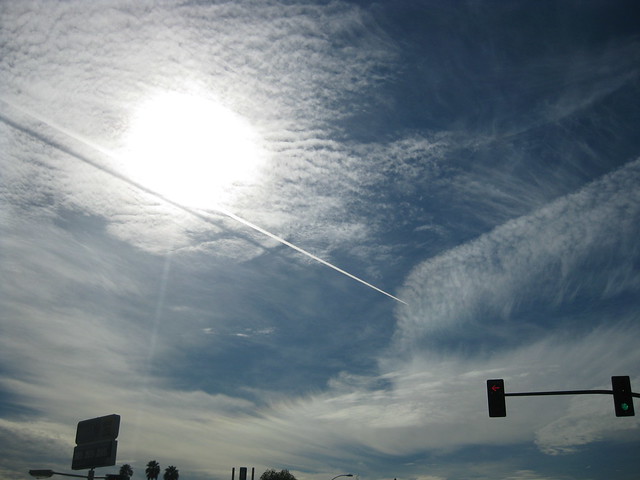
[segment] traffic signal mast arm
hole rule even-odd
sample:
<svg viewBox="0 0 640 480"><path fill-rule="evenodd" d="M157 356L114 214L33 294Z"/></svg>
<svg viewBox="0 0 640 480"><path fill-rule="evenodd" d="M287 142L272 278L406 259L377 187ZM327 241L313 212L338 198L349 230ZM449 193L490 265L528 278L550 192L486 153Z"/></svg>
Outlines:
<svg viewBox="0 0 640 480"><path fill-rule="evenodd" d="M529 392L507 393L505 392L504 396L531 396L554 395L568 395L591 394L613 394L613 390L571 390L569 391L556 391L534 392ZM640 393L635 393L631 392L631 396L635 397L640 398Z"/></svg>
<svg viewBox="0 0 640 480"><path fill-rule="evenodd" d="M582 395L585 394L604 394L613 395L614 402L615 414L618 417L634 416L635 414L633 403L633 397L640 398L640 394L631 391L630 377L626 376L611 376L612 386L612 390L576 390L554 391L528 392L512 392L508 393L505 391L503 379L495 379L487 380L487 394L489 413L489 417L506 417L506 406L505 397L528 396Z"/></svg>

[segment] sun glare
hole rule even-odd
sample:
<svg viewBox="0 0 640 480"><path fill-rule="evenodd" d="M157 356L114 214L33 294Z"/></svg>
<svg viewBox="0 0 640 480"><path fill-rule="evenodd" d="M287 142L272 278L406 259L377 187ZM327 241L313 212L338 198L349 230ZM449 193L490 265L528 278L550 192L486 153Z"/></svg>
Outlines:
<svg viewBox="0 0 640 480"><path fill-rule="evenodd" d="M173 201L191 207L212 207L232 200L240 187L255 182L263 157L256 132L246 120L231 110L215 102L186 94L168 93L148 100L135 112L127 139L124 155L127 174L137 182Z"/></svg>

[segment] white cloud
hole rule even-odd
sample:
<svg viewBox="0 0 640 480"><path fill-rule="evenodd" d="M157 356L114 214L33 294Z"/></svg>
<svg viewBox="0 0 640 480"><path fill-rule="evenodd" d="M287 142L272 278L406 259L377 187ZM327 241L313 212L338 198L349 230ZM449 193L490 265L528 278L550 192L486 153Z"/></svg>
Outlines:
<svg viewBox="0 0 640 480"><path fill-rule="evenodd" d="M65 203L109 219L108 232L147 251L161 253L197 242L191 231L204 228L174 209L91 166L84 159L118 172L113 160L90 145L116 152L123 140L136 105L155 92L165 90L187 90L218 98L254 124L265 138L282 137L283 128L291 134L285 141L286 153L271 139L263 147L278 154L286 169L272 167L264 188L246 192L255 197L239 202L236 213L280 235L291 235L321 256L367 237L370 222L350 218L342 197L350 184L342 179L346 174L351 180L368 169L327 139L327 121L335 120L339 97L370 87L372 76L367 74L377 63L394 59L394 49L364 11L345 4L281 8L276 2L257 5L226 4L174 9L174 4L112 4L108 10L100 6L88 7L73 3L48 5L47 15L33 15L33 5L9 5L5 19L22 19L15 22L5 21L8 42L15 42L13 67L1 72L7 80L3 96L10 103L45 120L39 123L13 108L4 113L44 141L81 154L73 159L47 148L37 160L48 166L52 176L34 185L31 195L50 189L57 205ZM260 250L221 243L215 250L243 260L259 254ZM31 49L23 49L22 36L35 43ZM318 143L319 150L310 149L309 141ZM221 227L208 224L208 234ZM25 151L22 141L14 149ZM298 175L294 184L286 179ZM37 41L38 35L50 40Z"/></svg>
<svg viewBox="0 0 640 480"><path fill-rule="evenodd" d="M512 475L505 477L505 480L552 480L559 477L551 477L546 475L542 476L542 475L534 471L530 470L518 470Z"/></svg>
<svg viewBox="0 0 640 480"><path fill-rule="evenodd" d="M20 366L20 375L2 378L3 389L16 397L24 407L46 412L70 430L79 419L115 412L124 416L119 458L161 458L165 463L177 458L197 469L208 469L208 452L214 451L238 466L248 457L267 466L276 462L311 465L321 470L326 462L356 460L362 447L383 455L408 455L427 450L445 452L476 444L510 445L534 440L542 451L549 453L569 452L598 439L614 438L622 430L638 428L635 420L612 424L613 408L610 400L588 397L572 400L564 398L508 399L508 419L488 419L484 382L488 377L505 377L508 392L547 389L606 388L610 374L629 374L636 380L640 373L628 367L640 364L634 345L637 331L629 332L631 321L583 335L548 338L527 347L497 352L491 357L471 358L416 351L408 358L382 357L380 377L355 376L345 373L330 383L326 392L295 399L279 399L269 392L262 395L273 400L269 409L238 398L179 389L148 376L145 359L150 333L127 324L128 336L120 335L121 324L94 312L94 318L86 318L83 312L59 311L52 314L32 309L27 330L15 323L9 336L3 336L3 361ZM155 355L171 356L172 348L159 342ZM247 333L269 335L274 331L270 328L252 330ZM58 423L46 429L53 436ZM31 352L43 352L34 358Z"/></svg>
<svg viewBox="0 0 640 480"><path fill-rule="evenodd" d="M73 440L75 432L70 426L45 420L16 421L0 419L0 442L3 452L3 464L0 468L0 474L2 478L16 480L25 478L29 469L50 468L56 466L59 458L69 458L69 462L60 467L67 469L70 464L74 444ZM38 452L35 458L34 452Z"/></svg>
<svg viewBox="0 0 640 480"><path fill-rule="evenodd" d="M640 282L632 260L637 260L638 160L550 205L544 203L582 181L575 158L565 170L521 176L480 165L469 176L452 169L460 149L481 148L572 115L626 84L628 65L637 60L635 43L581 59L564 89L526 119L509 125L505 135L397 134L373 143L341 142L335 132L376 89L402 53L364 10L343 2L282 7L281 2L227 2L195 5L170 2L112 2L108 5L70 2L4 2L0 23L3 38L0 97L47 120L43 123L2 102L0 127L3 271L3 312L0 360L12 370L0 376L0 385L39 421L0 420L1 444L10 445L12 436L32 452L45 451L50 441L59 459L67 455L76 420L114 411L123 415L119 458L181 462L203 475L227 478L229 465L283 463L307 472L362 461L363 455L401 456L431 452L445 453L473 445L515 445L534 441L542 452L560 455L623 432L636 439L635 418L613 423L610 398L509 399L507 420L487 417L484 381L490 376L505 377L508 389L606 388L610 374L639 375L634 312L582 312L588 322L558 310L586 291L597 303L637 289ZM257 259L276 244L220 216L179 210L118 177L117 161L100 150L121 147L135 106L158 90L194 92L217 99L252 123L260 134L271 164L261 184L248 186L231 210L328 260L337 250L363 262L372 276L382 275L377 265L392 265L404 244L380 245L379 236L398 227L435 234L451 242L448 220L435 221L426 201L390 205L400 197L432 195L437 187L480 202L471 214L489 226L510 219L489 233L416 266L400 295L411 307L398 309L398 331L390 350L379 354L380 374L341 374L329 382L325 391L282 400L275 392L252 391L264 404L186 386L155 368L154 359L172 367L196 335L274 337L282 331L268 322L245 328L222 328L203 304L169 311L198 318L190 325L159 324L161 269L156 256L172 251L177 261L219 268L223 257L239 264ZM455 340L471 328L477 351L458 351L438 340ZM524 73L556 72L567 58L560 55L547 67L533 61ZM55 225L88 217L92 241L83 241L78 225ZM555 314L543 328L529 318L546 308ZM509 479L542 478L523 469ZM510 109L495 121L506 124L513 117ZM524 332L539 339L524 347ZM447 479L436 472L419 480ZM546 79L553 90L559 78Z"/></svg>
<svg viewBox="0 0 640 480"><path fill-rule="evenodd" d="M525 347L483 358L464 358L431 354L415 354L410 362L395 359L383 362L381 376L369 379L345 376L330 385L331 389L322 395L274 404L272 411L256 424L251 438L266 437L274 424L294 425L301 435L312 435L318 443L326 445L338 441L345 455L349 454L349 445L354 445L356 450L364 446L382 455L409 455L424 451L450 452L467 446L493 444L507 446L534 441L544 453L571 452L595 440L614 439L626 430L637 432L638 420L626 418L616 423L611 397L595 395L568 397L507 397L507 419L492 419L488 417L485 381L489 378L505 378L506 392L610 388L609 379L611 374L627 372L634 380L640 373L634 366L640 359L634 352L633 344L637 329L603 329L581 337L550 338ZM313 454L303 446L283 446L290 451ZM385 389L379 386L380 380L389 384ZM622 358L617 354L620 350L628 353Z"/></svg>
<svg viewBox="0 0 640 480"><path fill-rule="evenodd" d="M600 300L637 288L639 280L629 261L635 254L633 243L639 201L637 185L639 161L635 161L595 182L576 193L565 197L529 215L510 221L477 239L446 252L417 266L398 295L411 305L399 311L398 348L405 347L433 333L481 326L487 334L500 335L500 331L515 333L513 320L518 320L518 327L526 326L526 319L513 318L524 305L534 308L536 304L559 305L570 302L578 295L587 292ZM488 317L492 323L481 324ZM621 232L611 236L612 231Z"/></svg>

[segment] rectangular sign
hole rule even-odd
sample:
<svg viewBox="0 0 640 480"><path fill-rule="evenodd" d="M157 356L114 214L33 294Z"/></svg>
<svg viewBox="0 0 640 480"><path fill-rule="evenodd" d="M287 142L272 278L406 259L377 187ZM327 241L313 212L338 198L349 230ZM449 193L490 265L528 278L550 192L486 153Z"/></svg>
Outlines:
<svg viewBox="0 0 640 480"><path fill-rule="evenodd" d="M118 437L120 422L120 416L115 414L105 416L81 421L77 425L76 437L75 441L77 445L80 445L110 440L114 440Z"/></svg>
<svg viewBox="0 0 640 480"><path fill-rule="evenodd" d="M72 470L88 469L97 467L114 466L116 462L117 440L109 440L104 441L91 443L76 446L74 449L72 464Z"/></svg>

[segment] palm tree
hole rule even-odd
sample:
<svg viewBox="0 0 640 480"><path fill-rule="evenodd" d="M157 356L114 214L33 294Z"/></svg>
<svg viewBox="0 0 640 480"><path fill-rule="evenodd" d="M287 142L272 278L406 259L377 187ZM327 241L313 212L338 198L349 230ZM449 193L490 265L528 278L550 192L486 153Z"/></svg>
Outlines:
<svg viewBox="0 0 640 480"><path fill-rule="evenodd" d="M178 469L174 466L168 466L165 470L165 472L163 476L164 480L178 480L179 478L179 473Z"/></svg>
<svg viewBox="0 0 640 480"><path fill-rule="evenodd" d="M148 462L145 472L147 479L148 480L157 480L158 477L160 472L160 467L157 461L153 460Z"/></svg>
<svg viewBox="0 0 640 480"><path fill-rule="evenodd" d="M120 468L119 474L122 475L123 475L129 478L133 475L133 471L131 466L128 464L123 464Z"/></svg>

